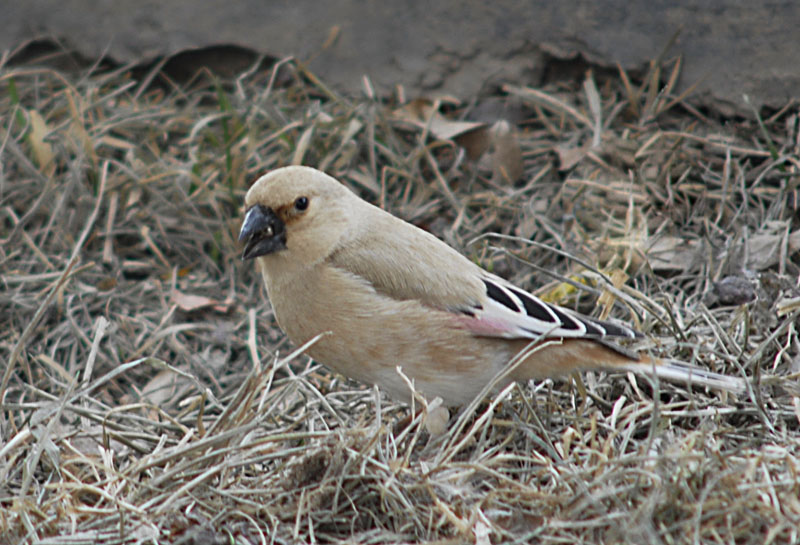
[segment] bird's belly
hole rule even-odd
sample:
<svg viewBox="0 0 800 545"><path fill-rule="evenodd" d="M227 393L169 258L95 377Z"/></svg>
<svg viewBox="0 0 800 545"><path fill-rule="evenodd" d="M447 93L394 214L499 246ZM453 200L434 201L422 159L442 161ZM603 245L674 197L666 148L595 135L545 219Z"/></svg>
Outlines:
<svg viewBox="0 0 800 545"><path fill-rule="evenodd" d="M371 292L364 294L364 286L344 286L321 293L299 285L292 289L282 286L271 300L279 324L295 345L299 346L321 335L306 352L317 361L348 377L370 384L376 384L393 397L406 402L411 398L410 385L429 400L440 397L449 405L459 405L470 402L496 375L510 359L507 342L499 339L476 337L462 327L460 321L451 313L427 307L414 300L400 301Z"/></svg>

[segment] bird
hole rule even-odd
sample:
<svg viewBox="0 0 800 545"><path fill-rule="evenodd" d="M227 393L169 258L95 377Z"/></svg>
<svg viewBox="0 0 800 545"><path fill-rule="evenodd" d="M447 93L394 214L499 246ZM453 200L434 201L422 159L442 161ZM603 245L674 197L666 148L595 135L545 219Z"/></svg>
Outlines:
<svg viewBox="0 0 800 545"><path fill-rule="evenodd" d="M439 399L448 407L467 405L493 381L498 391L513 382L563 376L577 371L596 370L628 371L738 393L744 389L743 379L719 374L682 362L656 358L624 348L619 341L639 338L642 334L624 324L594 318L544 301L484 269L429 232L423 230L360 198L338 180L312 167L295 165L274 169L258 179L248 190L239 240L243 245L242 260L257 260L277 324L297 347L310 343L304 352L316 361L349 378L378 387L396 399L408 402L413 396L410 386L427 400Z"/></svg>

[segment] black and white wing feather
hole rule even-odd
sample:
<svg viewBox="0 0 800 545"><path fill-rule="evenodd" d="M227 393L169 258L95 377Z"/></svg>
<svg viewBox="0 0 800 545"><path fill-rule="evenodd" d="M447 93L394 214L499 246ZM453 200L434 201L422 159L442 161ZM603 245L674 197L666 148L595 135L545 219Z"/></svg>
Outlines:
<svg viewBox="0 0 800 545"><path fill-rule="evenodd" d="M500 336L508 338L584 338L600 340L618 338L639 338L642 334L627 326L595 319L546 302L494 276L486 275L481 278L486 288L486 298L480 308L474 311L477 318Z"/></svg>

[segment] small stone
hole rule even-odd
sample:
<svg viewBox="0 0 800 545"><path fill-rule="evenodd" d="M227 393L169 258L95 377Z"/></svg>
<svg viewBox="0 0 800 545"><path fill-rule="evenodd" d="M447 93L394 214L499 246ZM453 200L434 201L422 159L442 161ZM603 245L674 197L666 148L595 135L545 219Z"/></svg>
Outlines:
<svg viewBox="0 0 800 545"><path fill-rule="evenodd" d="M752 282L742 277L734 276L729 276L713 284L712 288L720 305L739 305L748 303L753 301L757 298L755 288Z"/></svg>

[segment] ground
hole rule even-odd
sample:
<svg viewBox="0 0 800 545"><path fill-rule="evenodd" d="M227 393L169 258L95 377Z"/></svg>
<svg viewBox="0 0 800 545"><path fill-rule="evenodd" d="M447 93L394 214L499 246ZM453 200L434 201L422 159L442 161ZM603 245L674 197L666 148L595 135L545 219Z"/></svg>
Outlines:
<svg viewBox="0 0 800 545"><path fill-rule="evenodd" d="M288 60L223 79L203 74L188 83L103 65L76 74L35 67L0 66L0 264L0 353L5 364L0 385L0 541L7 543L274 543L319 542L377 543L794 543L798 538L800 418L797 387L800 241L798 214L798 116L796 106L760 112L752 119L726 117L674 91L679 63L659 64L638 79L621 72L590 71L537 88L509 84L476 100L405 101L401 95L341 96L304 67ZM297 354L276 326L256 267L240 261L237 239L244 193L261 172L288 164L310 164L334 175L367 199L447 240L484 267L558 304L634 323L646 336L639 348L749 380L747 391L739 396L617 374L592 373L516 386L453 414L448 432L430 438L418 413Z"/></svg>

